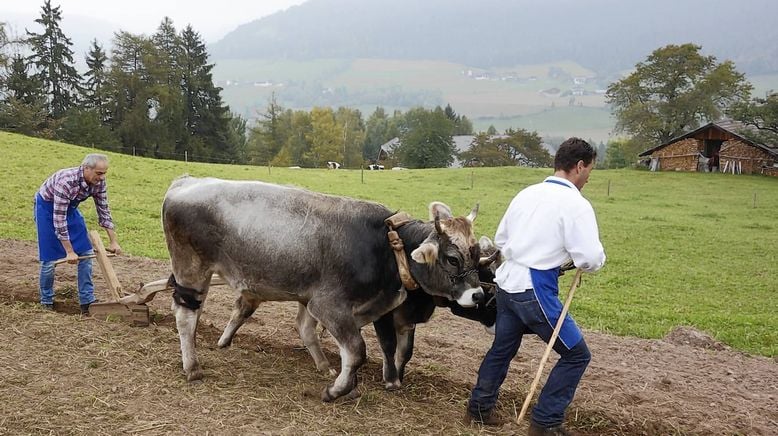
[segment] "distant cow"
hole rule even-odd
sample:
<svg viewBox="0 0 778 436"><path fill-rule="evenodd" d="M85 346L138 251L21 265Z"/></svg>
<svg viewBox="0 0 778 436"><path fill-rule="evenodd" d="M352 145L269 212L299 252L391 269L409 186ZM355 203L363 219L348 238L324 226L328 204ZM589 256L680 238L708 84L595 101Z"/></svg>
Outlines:
<svg viewBox="0 0 778 436"><path fill-rule="evenodd" d="M356 371L366 360L365 344L359 329L403 303L409 295L401 281L395 255L387 240L386 219L393 214L385 207L375 203L259 182L182 177L174 181L166 193L162 209L162 221L173 272L169 282L174 289L172 305L180 338L183 368L189 381L201 379L203 375L195 351L196 328L212 275L219 274L238 294L230 321L218 342L219 347L229 346L236 331L263 301L296 301L305 305L310 316L325 327L337 342L341 357L341 370L335 381L324 389L321 399L328 401L356 392ZM411 221L396 230L403 242L411 274L424 292L453 301L464 307L474 307L485 298L477 274L480 250L471 230L477 207L466 217L453 217L449 208L440 202L429 206L435 219L431 222Z"/></svg>
<svg viewBox="0 0 778 436"><path fill-rule="evenodd" d="M383 170L385 169L384 165L372 164L368 165L368 167L369 170Z"/></svg>
<svg viewBox="0 0 778 436"><path fill-rule="evenodd" d="M337 162L332 161L328 161L327 164L328 169L339 169L341 166L341 164Z"/></svg>

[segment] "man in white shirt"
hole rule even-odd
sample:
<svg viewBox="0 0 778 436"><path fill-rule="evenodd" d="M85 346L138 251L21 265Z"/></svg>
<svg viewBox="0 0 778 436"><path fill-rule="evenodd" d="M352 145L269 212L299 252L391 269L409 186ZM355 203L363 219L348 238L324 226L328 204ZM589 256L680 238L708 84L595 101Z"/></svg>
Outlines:
<svg viewBox="0 0 778 436"><path fill-rule="evenodd" d="M505 378L511 361L518 351L524 334L536 334L548 343L563 307L558 296L558 278L561 265L571 259L577 267L587 272L597 271L604 265L605 257L594 212L590 203L579 193L587 182L595 162L596 152L586 141L571 137L561 145L555 156L555 173L540 183L530 186L518 193L509 206L497 229L495 243L502 253L505 260L496 272L497 294L497 316L494 341L483 361L468 406L465 422L500 426L503 422L494 411L499 389ZM561 357L552 370L533 411L529 435L567 435L563 425L565 410L571 402L578 384L590 360L591 356L580 330L568 314L553 348Z"/></svg>

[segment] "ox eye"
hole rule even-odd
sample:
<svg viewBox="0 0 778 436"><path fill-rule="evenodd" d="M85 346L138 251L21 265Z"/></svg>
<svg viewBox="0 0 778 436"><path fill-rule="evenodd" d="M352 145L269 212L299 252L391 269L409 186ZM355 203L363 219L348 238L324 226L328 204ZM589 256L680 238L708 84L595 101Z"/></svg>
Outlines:
<svg viewBox="0 0 778 436"><path fill-rule="evenodd" d="M460 264L458 259L456 257L446 256L446 261L451 265L458 268Z"/></svg>

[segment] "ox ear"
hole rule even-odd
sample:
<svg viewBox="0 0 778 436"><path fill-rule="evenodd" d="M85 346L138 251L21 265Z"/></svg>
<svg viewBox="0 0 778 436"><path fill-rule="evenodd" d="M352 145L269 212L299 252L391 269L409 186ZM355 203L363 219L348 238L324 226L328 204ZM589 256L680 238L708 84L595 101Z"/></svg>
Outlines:
<svg viewBox="0 0 778 436"><path fill-rule="evenodd" d="M437 218L441 219L441 220L453 218L453 214L450 208L445 204L441 202L432 202L429 206L430 220L433 220Z"/></svg>
<svg viewBox="0 0 778 436"><path fill-rule="evenodd" d="M494 244L491 239L487 236L483 235L479 240L479 247L481 252L490 251L496 248Z"/></svg>
<svg viewBox="0 0 778 436"><path fill-rule="evenodd" d="M476 218L478 213L479 208L479 204L478 202L472 210L471 210L470 214L466 217L469 222L470 220L471 224Z"/></svg>
<svg viewBox="0 0 778 436"><path fill-rule="evenodd" d="M437 261L438 255L438 246L437 242L424 242L417 248L411 253L411 258L418 263L432 265Z"/></svg>

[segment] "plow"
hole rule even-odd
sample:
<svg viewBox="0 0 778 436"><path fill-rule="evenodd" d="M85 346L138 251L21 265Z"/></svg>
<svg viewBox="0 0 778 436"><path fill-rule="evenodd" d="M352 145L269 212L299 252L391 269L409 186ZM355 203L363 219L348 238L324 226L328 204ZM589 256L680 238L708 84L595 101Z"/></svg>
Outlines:
<svg viewBox="0 0 778 436"><path fill-rule="evenodd" d="M115 255L107 252L97 231L89 231L89 237L92 243L94 255L78 257L84 259L90 258L95 259L102 273L107 285L111 301L102 301L94 303L89 306L89 315L95 319L127 322L134 326L144 327L150 325L150 315L149 308L146 304L153 299L158 292L172 289L168 283L168 279L163 279L143 284L136 292L125 292L120 283L110 260ZM211 282L212 287L227 284L219 275L213 275ZM55 263L65 263L64 258Z"/></svg>

